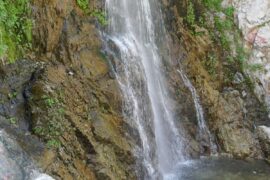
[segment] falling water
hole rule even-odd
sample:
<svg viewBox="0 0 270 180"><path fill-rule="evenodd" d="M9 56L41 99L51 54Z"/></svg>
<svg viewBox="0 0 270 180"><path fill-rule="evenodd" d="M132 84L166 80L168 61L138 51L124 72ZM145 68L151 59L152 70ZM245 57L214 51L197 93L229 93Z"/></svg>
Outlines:
<svg viewBox="0 0 270 180"><path fill-rule="evenodd" d="M4 131L0 129L0 179L7 180L54 180L53 178L45 174L40 173L37 168L33 163L26 153L22 150L13 138L12 138Z"/></svg>
<svg viewBox="0 0 270 180"><path fill-rule="evenodd" d="M214 155L215 154L217 153L217 148L212 136L206 124L204 116L203 109L201 105L200 100L195 88L194 87L183 71L184 70L178 70L179 73L186 87L190 90L193 100L195 106L196 114L198 122L198 126L199 132L198 134L200 138L206 138L204 139L210 146L210 153Z"/></svg>
<svg viewBox="0 0 270 180"><path fill-rule="evenodd" d="M181 137L179 134L179 128L177 128L174 119L174 112L171 110L172 106L169 102L169 97L165 78L162 71L162 63L157 42L166 37L157 37L157 25L162 28L161 14L157 0L106 0L106 5L109 21L109 28L106 41L116 46L116 48L109 44L112 53L114 54L114 66L116 77L119 83L124 96L125 101L123 113L131 125L137 129L141 143L141 147L136 154L140 157L146 170L143 179L155 179L159 178L164 179L168 177L174 178L173 170L179 162L184 160L181 144Z"/></svg>

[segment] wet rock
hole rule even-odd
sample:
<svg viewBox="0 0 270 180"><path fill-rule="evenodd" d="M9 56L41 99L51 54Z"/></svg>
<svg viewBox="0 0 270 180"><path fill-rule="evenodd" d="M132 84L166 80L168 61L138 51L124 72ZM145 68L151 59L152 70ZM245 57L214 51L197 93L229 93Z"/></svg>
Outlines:
<svg viewBox="0 0 270 180"><path fill-rule="evenodd" d="M0 108L0 128L5 130L7 133L16 137L18 142L23 149L33 157L38 156L43 152L44 148L43 144L35 137L30 134L29 131L31 125L28 108L26 105L27 86L32 77L34 73L39 71L42 67L42 65L36 61L23 59L15 62L15 63L3 66L0 67L2 70L2 76L0 79L0 95L1 99Z"/></svg>
<svg viewBox="0 0 270 180"><path fill-rule="evenodd" d="M31 152L30 151L26 152L18 145L16 141L16 137L11 134L7 134L3 129L0 129L0 163L1 167L0 172L0 177L3 179L10 179L15 180L28 179L45 178L45 177L49 180L54 180L49 175L43 174L39 172L38 168L33 161Z"/></svg>
<svg viewBox="0 0 270 180"><path fill-rule="evenodd" d="M269 163L270 161L270 128L266 126L260 126L258 127L257 128L257 134L263 151Z"/></svg>

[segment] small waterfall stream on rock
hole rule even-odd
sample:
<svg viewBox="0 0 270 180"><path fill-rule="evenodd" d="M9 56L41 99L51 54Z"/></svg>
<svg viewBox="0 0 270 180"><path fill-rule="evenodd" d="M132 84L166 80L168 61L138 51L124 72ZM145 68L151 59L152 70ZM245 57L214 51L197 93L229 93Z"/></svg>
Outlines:
<svg viewBox="0 0 270 180"><path fill-rule="evenodd" d="M188 78L183 71L182 69L178 70L178 71L185 85L190 91L191 92L195 107L198 124L199 133L198 134L200 139L203 139L203 137L206 142L207 140L207 146L209 143L210 147L210 153L214 155L215 154L217 153L217 147L209 130L207 125L205 121L203 109L200 102L199 97L196 91L196 90Z"/></svg>
<svg viewBox="0 0 270 180"><path fill-rule="evenodd" d="M169 100L170 98L167 88L166 81L162 71L162 61L159 52L157 41L166 38L164 34L158 36L157 30L156 26L160 27L164 27L158 2L154 0L106 0L106 4L109 20L109 28L105 42L112 42L110 46L116 46L114 49L110 48L115 57L114 64L115 74L125 99L123 114L132 126L136 128L139 134L142 148L138 148L136 154L141 159L143 166L146 171L141 179L178 179L173 172L178 163L185 161L179 127L176 126L171 104Z"/></svg>
<svg viewBox="0 0 270 180"><path fill-rule="evenodd" d="M0 129L0 179L7 180L52 180L54 179L45 174L39 172L38 168L36 167L28 156L20 147L13 138L10 137L5 131Z"/></svg>

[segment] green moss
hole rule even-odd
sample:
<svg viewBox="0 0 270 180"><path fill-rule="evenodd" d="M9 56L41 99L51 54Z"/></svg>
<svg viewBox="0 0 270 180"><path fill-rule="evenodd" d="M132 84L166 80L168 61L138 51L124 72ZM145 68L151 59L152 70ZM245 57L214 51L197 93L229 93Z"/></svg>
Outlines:
<svg viewBox="0 0 270 180"><path fill-rule="evenodd" d="M9 0L11 1L0 0L0 59L7 59L12 62L25 53L25 51L31 48L32 34L32 22L29 18L31 13L29 5L29 0Z"/></svg>

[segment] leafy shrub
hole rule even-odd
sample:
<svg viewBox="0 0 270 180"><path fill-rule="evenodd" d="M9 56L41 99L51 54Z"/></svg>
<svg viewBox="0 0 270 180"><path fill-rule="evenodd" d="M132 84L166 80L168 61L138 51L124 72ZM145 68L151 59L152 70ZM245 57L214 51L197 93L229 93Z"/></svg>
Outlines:
<svg viewBox="0 0 270 180"><path fill-rule="evenodd" d="M107 19L106 14L104 11L98 10L94 10L91 14L91 16L95 17L95 19L96 17L98 21L102 26L106 26L108 23Z"/></svg>
<svg viewBox="0 0 270 180"><path fill-rule="evenodd" d="M221 6L222 0L202 0L203 4L208 8L213 10L220 11L221 10Z"/></svg>
<svg viewBox="0 0 270 180"><path fill-rule="evenodd" d="M86 11L88 9L89 5L89 0L76 0L77 4L82 10Z"/></svg>
<svg viewBox="0 0 270 180"><path fill-rule="evenodd" d="M235 8L231 6L226 8L225 7L224 13L229 17L233 17L235 9L233 9Z"/></svg>
<svg viewBox="0 0 270 180"><path fill-rule="evenodd" d="M192 3L193 2L190 2L187 9L187 22L190 26L194 26L195 24L195 18L194 7Z"/></svg>
<svg viewBox="0 0 270 180"><path fill-rule="evenodd" d="M32 22L29 18L31 11L29 5L29 0L0 0L0 57L1 59L5 58L12 62L17 58L23 54L27 49L31 48L32 32Z"/></svg>
<svg viewBox="0 0 270 180"><path fill-rule="evenodd" d="M51 141L50 139L47 143L47 147L50 148L59 148L61 146L61 142L59 140L53 139Z"/></svg>

